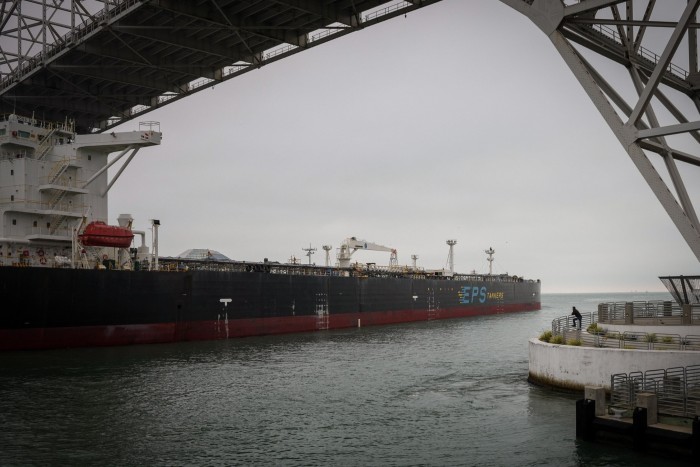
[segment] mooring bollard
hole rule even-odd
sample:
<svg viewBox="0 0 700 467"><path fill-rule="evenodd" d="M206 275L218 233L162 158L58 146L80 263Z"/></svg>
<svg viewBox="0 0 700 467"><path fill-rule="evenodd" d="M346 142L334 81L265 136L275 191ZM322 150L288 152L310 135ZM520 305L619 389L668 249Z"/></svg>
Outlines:
<svg viewBox="0 0 700 467"><path fill-rule="evenodd" d="M637 407L645 408L647 411L647 425L652 425L658 423L657 396L655 393L637 393Z"/></svg>
<svg viewBox="0 0 700 467"><path fill-rule="evenodd" d="M592 400L595 401L595 416L602 416L606 414L606 401L605 390L603 387L595 386L586 386L584 389L584 399Z"/></svg>

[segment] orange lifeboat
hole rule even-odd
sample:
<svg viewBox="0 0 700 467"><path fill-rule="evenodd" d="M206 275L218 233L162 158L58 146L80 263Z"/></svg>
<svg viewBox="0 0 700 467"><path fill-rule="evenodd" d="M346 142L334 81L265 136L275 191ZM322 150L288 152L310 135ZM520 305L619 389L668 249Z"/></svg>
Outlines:
<svg viewBox="0 0 700 467"><path fill-rule="evenodd" d="M131 245L134 235L130 229L121 227L108 225L100 221L94 221L87 225L82 234L79 235L80 241L84 246L99 246L104 247L127 248Z"/></svg>

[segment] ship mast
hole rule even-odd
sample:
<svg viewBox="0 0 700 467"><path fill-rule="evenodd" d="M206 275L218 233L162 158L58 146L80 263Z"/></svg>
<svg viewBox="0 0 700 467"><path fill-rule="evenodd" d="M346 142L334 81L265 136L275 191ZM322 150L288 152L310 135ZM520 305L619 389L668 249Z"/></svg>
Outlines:
<svg viewBox="0 0 700 467"><path fill-rule="evenodd" d="M457 241L453 239L445 241L449 247L448 259L447 259L449 271L453 274L454 274L454 247L457 243Z"/></svg>
<svg viewBox="0 0 700 467"><path fill-rule="evenodd" d="M159 269L159 264L158 241L158 229L160 225L160 221L157 219L152 219L152 251L153 257L152 266L153 270L158 271Z"/></svg>
<svg viewBox="0 0 700 467"><path fill-rule="evenodd" d="M492 264L494 260L493 256L495 252L491 246L488 250L485 250L485 254L486 253L489 255L487 259L487 260L489 263L489 275L492 275Z"/></svg>
<svg viewBox="0 0 700 467"><path fill-rule="evenodd" d="M330 245L323 245L322 247L325 252L325 265L326 267L330 267L330 252L332 248L332 246Z"/></svg>
<svg viewBox="0 0 700 467"><path fill-rule="evenodd" d="M309 265L311 265L311 255L313 255L317 250L316 248L312 248L310 243L309 248L303 248L301 249L307 253L305 254L309 259Z"/></svg>

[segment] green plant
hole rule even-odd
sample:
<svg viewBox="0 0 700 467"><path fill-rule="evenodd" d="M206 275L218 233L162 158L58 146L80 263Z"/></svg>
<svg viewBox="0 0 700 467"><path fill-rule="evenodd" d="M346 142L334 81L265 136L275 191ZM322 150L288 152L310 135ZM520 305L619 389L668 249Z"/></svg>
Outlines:
<svg viewBox="0 0 700 467"><path fill-rule="evenodd" d="M581 346L582 344L582 343L581 339L573 338L575 339L570 339L567 341L567 345L574 346Z"/></svg>
<svg viewBox="0 0 700 467"><path fill-rule="evenodd" d="M539 336L539 340L545 342L550 342L550 341L552 337L552 331L548 330L549 331L545 331Z"/></svg>
<svg viewBox="0 0 700 467"><path fill-rule="evenodd" d="M670 336L666 336L662 337L662 342L668 344L672 343L673 342L673 338Z"/></svg>
<svg viewBox="0 0 700 467"><path fill-rule="evenodd" d="M556 335L551 338L549 342L553 344L564 344L564 337L561 335Z"/></svg>
<svg viewBox="0 0 700 467"><path fill-rule="evenodd" d="M652 343L657 342L657 337L655 333L650 333L645 335L645 342Z"/></svg>
<svg viewBox="0 0 700 467"><path fill-rule="evenodd" d="M606 330L598 325L598 323L591 323L587 328L587 332L591 334L604 335L606 332Z"/></svg>

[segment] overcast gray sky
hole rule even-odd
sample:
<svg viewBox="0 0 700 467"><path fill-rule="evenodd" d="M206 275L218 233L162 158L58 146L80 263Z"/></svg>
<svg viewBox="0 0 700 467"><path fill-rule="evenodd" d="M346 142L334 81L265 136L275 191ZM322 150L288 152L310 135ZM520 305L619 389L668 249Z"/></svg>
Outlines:
<svg viewBox="0 0 700 467"><path fill-rule="evenodd" d="M658 275L698 273L698 262L661 206L547 37L525 17L496 0L445 1L306 51L201 92L149 114L143 120L159 121L164 135L162 146L142 150L110 193L111 222L122 212L135 216L135 228L146 229L150 218L160 218L160 254L174 256L189 248L213 248L234 259L286 261L293 255L306 261L302 247L318 247L312 261L324 264L323 244L337 248L344 238L352 236L397 248L400 264L410 264L413 253L424 268L442 268L447 263L446 239L456 238L455 270L488 272L485 249L495 248L494 271L541 279L543 293L664 290ZM388 265L387 253L357 252L355 260ZM688 186L699 187L697 172L685 178ZM121 132L138 128L136 121L122 125Z"/></svg>

